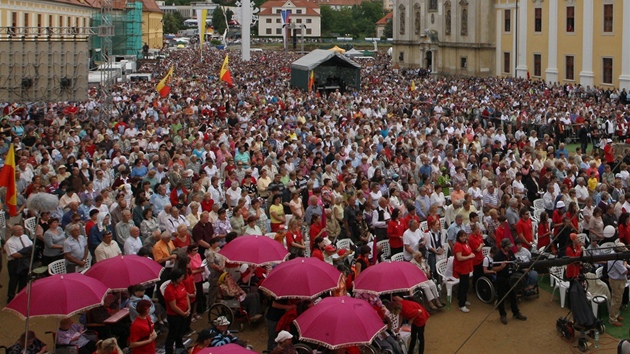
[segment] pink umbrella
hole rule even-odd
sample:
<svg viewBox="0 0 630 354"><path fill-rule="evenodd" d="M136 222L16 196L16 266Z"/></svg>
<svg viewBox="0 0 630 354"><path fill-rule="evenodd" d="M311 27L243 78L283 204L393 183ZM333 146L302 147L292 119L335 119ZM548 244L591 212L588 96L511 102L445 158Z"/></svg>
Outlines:
<svg viewBox="0 0 630 354"><path fill-rule="evenodd" d="M274 268L263 282L260 288L276 298L312 299L327 291L337 288L342 274L334 267L315 258L296 258L280 264Z"/></svg>
<svg viewBox="0 0 630 354"><path fill-rule="evenodd" d="M294 321L298 331L300 340L318 344L333 350L350 346L370 344L378 333L385 329L386 327L374 308L370 304L363 300L347 297L327 297L314 306L307 310Z"/></svg>
<svg viewBox="0 0 630 354"><path fill-rule="evenodd" d="M411 291L423 282L428 280L425 274L415 265L409 262L383 262L372 266L361 272L354 282L353 292L363 292L372 293L377 295L390 293L405 292Z"/></svg>
<svg viewBox="0 0 630 354"><path fill-rule="evenodd" d="M259 266L282 262L288 254L287 249L280 243L266 236L254 235L239 236L224 246L219 253L225 257L230 263L249 264Z"/></svg>
<svg viewBox="0 0 630 354"><path fill-rule="evenodd" d="M215 347L210 347L202 349L198 354L251 354L256 352L247 349L236 344L231 343L223 346Z"/></svg>
<svg viewBox="0 0 630 354"><path fill-rule="evenodd" d="M85 274L86 276L97 279L114 291L125 290L131 285L144 284L155 282L160 280L160 275L163 269L161 265L149 258L134 255L119 256L107 259L94 264Z"/></svg>
<svg viewBox="0 0 630 354"><path fill-rule="evenodd" d="M96 279L91 278L79 273L74 273L70 274L60 274L33 281L31 292L31 300L30 317L70 317L98 306L102 305L105 297L109 289L103 283ZM28 287L20 291L16 297L3 309L14 313L23 319L26 319L28 299L27 292Z"/></svg>

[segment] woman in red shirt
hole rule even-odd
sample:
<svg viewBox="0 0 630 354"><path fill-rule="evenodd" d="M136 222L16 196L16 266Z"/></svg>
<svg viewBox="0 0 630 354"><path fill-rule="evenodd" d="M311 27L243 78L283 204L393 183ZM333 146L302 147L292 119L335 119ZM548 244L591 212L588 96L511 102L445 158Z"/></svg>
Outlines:
<svg viewBox="0 0 630 354"><path fill-rule="evenodd" d="M473 252L471 247L468 243L468 236L464 230L460 230L457 235L457 239L452 251L455 254L453 266L453 276L459 279L458 294L458 306L462 312L467 313L470 311L467 307L468 303L467 296L469 285L469 276L473 269L473 260L476 256Z"/></svg>
<svg viewBox="0 0 630 354"><path fill-rule="evenodd" d="M167 336L165 340L165 354L174 354L173 343L179 349L185 349L182 339L186 328L186 320L190 314L190 302L189 295L184 283L186 274L184 269L176 268L172 271L170 279L171 281L166 287L163 296L166 303L166 310L169 328Z"/></svg>
<svg viewBox="0 0 630 354"><path fill-rule="evenodd" d="M622 213L619 218L618 223L618 227L619 239L627 245L630 245L630 214L628 213Z"/></svg>
<svg viewBox="0 0 630 354"><path fill-rule="evenodd" d="M571 233L570 238L572 242L566 249L566 257L578 257L582 255L582 245L580 239L576 233ZM575 262L567 265L565 273L565 278L568 279L576 278L580 274L581 268L581 262Z"/></svg>
<svg viewBox="0 0 630 354"><path fill-rule="evenodd" d="M537 249L541 250L550 244L550 236L551 234L548 214L545 212L541 212L540 217L540 221L538 227L538 238Z"/></svg>
<svg viewBox="0 0 630 354"><path fill-rule="evenodd" d="M423 354L425 345L424 342L424 332L426 323L430 315L426 309L420 304L414 301L405 300L398 297L395 297L387 306L389 311L396 315L399 314L411 324L411 335L407 353L413 353L416 342L418 342L418 353Z"/></svg>
<svg viewBox="0 0 630 354"><path fill-rule="evenodd" d="M484 274L483 267L483 261L484 257L482 251L483 246L484 248L484 242L483 237L481 233L480 225L476 223L472 225L472 232L468 238L468 241L473 253L475 256L472 261L473 269L473 281L471 282L475 288L477 279Z"/></svg>
<svg viewBox="0 0 630 354"><path fill-rule="evenodd" d="M387 234L391 251L391 255L403 252L403 235L405 231L405 227L404 223L399 220L400 210L395 208L391 214L391 218L388 224L387 230Z"/></svg>
<svg viewBox="0 0 630 354"><path fill-rule="evenodd" d="M313 246L311 249L311 253L310 257L320 259L318 260L324 261L323 249L324 245L324 239L321 237L317 237L314 241Z"/></svg>
<svg viewBox="0 0 630 354"><path fill-rule="evenodd" d="M309 230L309 236L311 244L310 245L311 249L313 249L313 244L315 239L319 237L325 238L324 237L325 229L322 224L320 215L314 214L311 219L311 224ZM289 246L288 239L287 241L287 246Z"/></svg>
<svg viewBox="0 0 630 354"><path fill-rule="evenodd" d="M568 208L566 215L572 223L575 230L579 230L578 226L579 222L579 212L578 205L574 202L570 202Z"/></svg>
<svg viewBox="0 0 630 354"><path fill-rule="evenodd" d="M304 257L306 248L301 230L301 219L292 218L289 223L289 229L286 235L287 248L290 253L290 258L300 257Z"/></svg>
<svg viewBox="0 0 630 354"><path fill-rule="evenodd" d="M136 308L138 315L130 327L129 346L132 354L155 354L156 352L155 340L157 337L157 333L155 332L154 325L149 314L152 305L150 300L141 300L137 303Z"/></svg>

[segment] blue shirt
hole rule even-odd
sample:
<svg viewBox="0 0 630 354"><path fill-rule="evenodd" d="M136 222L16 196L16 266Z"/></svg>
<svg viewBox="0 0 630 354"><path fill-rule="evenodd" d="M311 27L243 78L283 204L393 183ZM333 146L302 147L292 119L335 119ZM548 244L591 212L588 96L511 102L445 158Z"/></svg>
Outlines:
<svg viewBox="0 0 630 354"><path fill-rule="evenodd" d="M153 207L153 213L156 215L163 210L166 204L170 204L170 200L167 194L163 196L158 193L156 193L151 197L151 201L150 201Z"/></svg>

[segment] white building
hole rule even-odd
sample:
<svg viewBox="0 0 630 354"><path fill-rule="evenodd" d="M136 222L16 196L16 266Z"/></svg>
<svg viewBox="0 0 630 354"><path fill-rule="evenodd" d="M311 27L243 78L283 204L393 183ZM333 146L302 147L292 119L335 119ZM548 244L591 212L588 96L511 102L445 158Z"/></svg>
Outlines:
<svg viewBox="0 0 630 354"><path fill-rule="evenodd" d="M275 37L282 36L282 30L281 10L291 10L290 23L297 24L296 34L300 35L303 27L305 30L304 37L321 37L321 21L320 8L316 3L302 0L282 0L280 1L269 1L262 4L259 12L258 29L259 36Z"/></svg>

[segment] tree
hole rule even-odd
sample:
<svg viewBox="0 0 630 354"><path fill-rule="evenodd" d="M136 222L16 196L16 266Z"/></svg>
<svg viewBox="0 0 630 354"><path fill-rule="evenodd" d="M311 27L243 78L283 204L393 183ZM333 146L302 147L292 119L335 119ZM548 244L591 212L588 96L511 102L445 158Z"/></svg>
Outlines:
<svg viewBox="0 0 630 354"><path fill-rule="evenodd" d="M170 13L164 15L163 20L163 29L164 33L169 33L175 34L180 30L184 28L184 19L182 15L178 12Z"/></svg>
<svg viewBox="0 0 630 354"><path fill-rule="evenodd" d="M388 20L384 28L384 37L387 38L393 38L393 22L390 18L390 20Z"/></svg>
<svg viewBox="0 0 630 354"><path fill-rule="evenodd" d="M352 7L346 7L336 10L328 6L320 6L322 33L329 36L332 33L338 33L343 36L350 35L354 37L373 37L375 34L375 23L385 15L381 2L375 2L365 1L360 4Z"/></svg>

